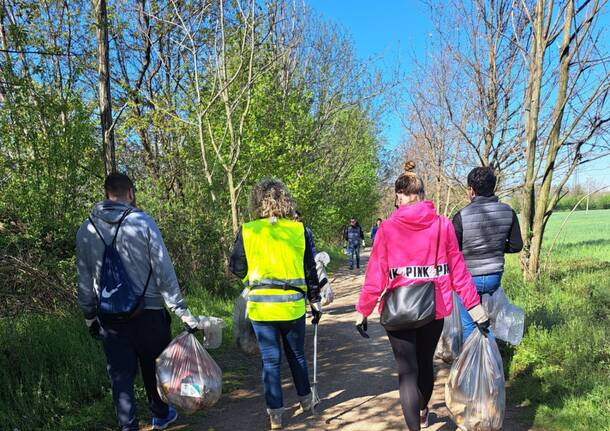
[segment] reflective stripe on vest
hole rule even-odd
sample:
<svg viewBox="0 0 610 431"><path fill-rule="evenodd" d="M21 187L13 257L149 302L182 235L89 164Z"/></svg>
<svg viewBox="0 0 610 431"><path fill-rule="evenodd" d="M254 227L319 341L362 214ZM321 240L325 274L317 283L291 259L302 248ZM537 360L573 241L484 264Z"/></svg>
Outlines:
<svg viewBox="0 0 610 431"><path fill-rule="evenodd" d="M303 294L289 288L292 286L299 290L306 291L306 286L303 259L304 261L305 243L304 228L302 223L284 219L280 219L273 223L268 219L260 219L242 225L242 233L248 266L248 273L244 279L246 286L253 287L248 296L248 316L254 321L282 321L298 319L305 314L305 299Z"/></svg>
<svg viewBox="0 0 610 431"><path fill-rule="evenodd" d="M249 301L256 302L292 302L297 301L304 298L302 293L295 293L297 294L277 295L249 295Z"/></svg>
<svg viewBox="0 0 610 431"><path fill-rule="evenodd" d="M270 286L268 285L277 286L297 286L295 287L302 286L306 286L305 278L287 280L275 279L265 278L267 279L262 279L251 282L248 280L245 281L245 285L250 287L259 286Z"/></svg>

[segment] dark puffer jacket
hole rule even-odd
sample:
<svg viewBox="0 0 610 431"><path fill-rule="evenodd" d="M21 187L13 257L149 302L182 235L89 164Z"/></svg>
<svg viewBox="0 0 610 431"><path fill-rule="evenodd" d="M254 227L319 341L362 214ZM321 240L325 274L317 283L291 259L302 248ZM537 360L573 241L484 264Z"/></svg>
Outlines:
<svg viewBox="0 0 610 431"><path fill-rule="evenodd" d="M469 272L474 276L498 273L504 271L504 254L519 252L523 246L518 219L516 214L510 206L499 201L497 196L476 196L473 201L454 216L453 222L460 248L463 253Z"/></svg>
<svg viewBox="0 0 610 431"><path fill-rule="evenodd" d="M355 246L359 246L362 240L364 240L364 234L362 229L358 222L353 226L349 225L345 228L344 235L344 240Z"/></svg>

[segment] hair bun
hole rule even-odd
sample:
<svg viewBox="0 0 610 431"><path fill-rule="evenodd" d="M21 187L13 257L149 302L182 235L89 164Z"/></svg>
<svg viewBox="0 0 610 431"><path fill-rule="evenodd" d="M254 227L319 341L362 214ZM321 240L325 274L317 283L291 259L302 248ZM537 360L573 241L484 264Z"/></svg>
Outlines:
<svg viewBox="0 0 610 431"><path fill-rule="evenodd" d="M404 167L404 173L407 174L413 174L415 170L416 164L411 160L409 160L405 162Z"/></svg>

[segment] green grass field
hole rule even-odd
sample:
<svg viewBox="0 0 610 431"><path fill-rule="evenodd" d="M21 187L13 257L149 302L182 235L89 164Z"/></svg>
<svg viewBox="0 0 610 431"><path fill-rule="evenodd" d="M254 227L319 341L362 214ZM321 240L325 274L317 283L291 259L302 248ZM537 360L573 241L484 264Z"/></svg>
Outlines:
<svg viewBox="0 0 610 431"><path fill-rule="evenodd" d="M509 256L504 286L509 298L526 311L526 334L522 343L516 348L504 348L507 376L509 382L508 399L512 408L519 404L531 420L533 429L577 431L610 430L610 210L573 213L561 231L560 227L569 213L555 213L550 221L546 233L543 272L539 283L524 283L518 268L518 256ZM550 256L547 251L557 236L557 240Z"/></svg>

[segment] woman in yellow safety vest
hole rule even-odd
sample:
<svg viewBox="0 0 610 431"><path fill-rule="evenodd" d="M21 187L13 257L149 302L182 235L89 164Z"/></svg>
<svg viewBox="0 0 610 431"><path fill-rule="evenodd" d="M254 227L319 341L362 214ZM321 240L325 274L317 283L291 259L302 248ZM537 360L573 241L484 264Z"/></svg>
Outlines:
<svg viewBox="0 0 610 431"><path fill-rule="evenodd" d="M250 207L255 220L244 224L238 232L230 261L230 270L237 276L241 278L249 289L247 310L255 331L262 359L262 372L267 408L271 423L271 429L282 429L283 401L280 372L282 343L290 368L303 412L314 409L304 349L305 325L305 296L310 301L313 318L312 323L318 323L322 313L320 302L319 283L313 254L302 223L294 220L295 206L292 196L280 180L266 179L258 183L251 192Z"/></svg>

